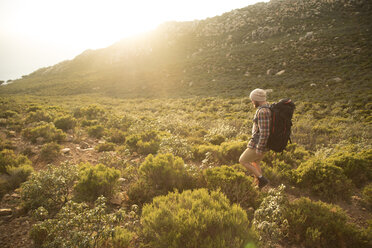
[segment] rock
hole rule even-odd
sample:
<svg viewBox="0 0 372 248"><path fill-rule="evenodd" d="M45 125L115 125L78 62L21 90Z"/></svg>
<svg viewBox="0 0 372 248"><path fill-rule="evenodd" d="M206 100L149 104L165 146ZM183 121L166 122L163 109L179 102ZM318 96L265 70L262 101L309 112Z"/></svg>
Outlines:
<svg viewBox="0 0 372 248"><path fill-rule="evenodd" d="M122 184L126 182L126 179L124 178L119 178L118 180L119 184Z"/></svg>
<svg viewBox="0 0 372 248"><path fill-rule="evenodd" d="M20 195L16 193L14 193L10 196L13 198L15 198L19 199L20 197Z"/></svg>
<svg viewBox="0 0 372 248"><path fill-rule="evenodd" d="M0 216L7 216L12 215L12 210L11 209L7 209L3 208L5 209L0 209Z"/></svg>
<svg viewBox="0 0 372 248"><path fill-rule="evenodd" d="M307 32L304 38L306 39L310 39L313 38L314 34L314 32Z"/></svg>
<svg viewBox="0 0 372 248"><path fill-rule="evenodd" d="M91 146L86 142L81 142L80 144L80 148L83 149L89 148Z"/></svg>
<svg viewBox="0 0 372 248"><path fill-rule="evenodd" d="M272 93L273 91L273 89L266 89L266 91L265 89L266 93Z"/></svg>
<svg viewBox="0 0 372 248"><path fill-rule="evenodd" d="M285 70L282 70L278 72L277 71L276 75L279 76L285 73Z"/></svg>
<svg viewBox="0 0 372 248"><path fill-rule="evenodd" d="M315 83L311 83L310 86L313 87L317 86Z"/></svg>
<svg viewBox="0 0 372 248"><path fill-rule="evenodd" d="M36 139L36 143L39 144L43 144L45 139L43 137L39 137L37 138Z"/></svg>
<svg viewBox="0 0 372 248"><path fill-rule="evenodd" d="M274 73L273 69L268 69L266 73L268 75L273 75Z"/></svg>
<svg viewBox="0 0 372 248"><path fill-rule="evenodd" d="M8 133L8 137L12 138L16 137L16 132L14 131L9 131Z"/></svg>
<svg viewBox="0 0 372 248"><path fill-rule="evenodd" d="M125 197L123 193L119 193L115 195L110 201L110 203L114 204L115 205L120 205L125 201Z"/></svg>
<svg viewBox="0 0 372 248"><path fill-rule="evenodd" d="M103 140L100 140L99 139L98 144L104 144L107 143Z"/></svg>
<svg viewBox="0 0 372 248"><path fill-rule="evenodd" d="M332 82L336 82L337 83L342 82L342 79L338 77L333 78L331 80Z"/></svg>
<svg viewBox="0 0 372 248"><path fill-rule="evenodd" d="M248 77L251 75L249 71L246 71L244 75Z"/></svg>
<svg viewBox="0 0 372 248"><path fill-rule="evenodd" d="M72 149L68 148L64 148L60 151L64 154L66 154L70 153L70 150Z"/></svg>

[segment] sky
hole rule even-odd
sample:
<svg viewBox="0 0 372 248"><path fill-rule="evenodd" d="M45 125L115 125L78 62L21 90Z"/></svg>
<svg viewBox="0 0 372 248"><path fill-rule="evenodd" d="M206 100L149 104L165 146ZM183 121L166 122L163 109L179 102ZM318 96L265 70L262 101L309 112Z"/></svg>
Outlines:
<svg viewBox="0 0 372 248"><path fill-rule="evenodd" d="M56 64L62 61L71 59L88 49L95 49L107 47L122 39L154 29L159 25L167 21L188 21L205 19L209 17L213 17L235 9L242 8L257 2L268 2L268 0L0 0L0 80L4 81L17 79L38 69Z"/></svg>

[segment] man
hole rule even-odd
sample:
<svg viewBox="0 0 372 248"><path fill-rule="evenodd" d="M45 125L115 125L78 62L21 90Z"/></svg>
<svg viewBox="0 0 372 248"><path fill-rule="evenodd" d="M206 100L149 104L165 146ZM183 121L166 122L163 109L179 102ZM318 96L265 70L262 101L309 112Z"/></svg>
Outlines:
<svg viewBox="0 0 372 248"><path fill-rule="evenodd" d="M259 164L263 157L265 152L268 150L266 146L270 131L269 126L271 118L271 112L268 105L266 101L266 91L259 89L254 89L250 94L250 98L255 108L257 108L253 121L252 133L252 137L248 144L247 148L240 157L239 162L249 171L254 174L258 181L259 188L261 188L268 184L268 180L262 175L262 172Z"/></svg>

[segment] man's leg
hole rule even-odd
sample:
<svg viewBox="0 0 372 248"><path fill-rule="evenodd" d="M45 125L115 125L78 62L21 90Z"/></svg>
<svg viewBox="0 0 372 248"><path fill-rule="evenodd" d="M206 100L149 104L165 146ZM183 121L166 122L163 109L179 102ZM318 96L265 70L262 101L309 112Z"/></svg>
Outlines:
<svg viewBox="0 0 372 248"><path fill-rule="evenodd" d="M242 154L239 159L240 164L241 164L249 171L254 174L257 178L262 176L262 172L260 166L259 168L258 162L262 159L263 155L257 155L255 150L250 148L247 148Z"/></svg>

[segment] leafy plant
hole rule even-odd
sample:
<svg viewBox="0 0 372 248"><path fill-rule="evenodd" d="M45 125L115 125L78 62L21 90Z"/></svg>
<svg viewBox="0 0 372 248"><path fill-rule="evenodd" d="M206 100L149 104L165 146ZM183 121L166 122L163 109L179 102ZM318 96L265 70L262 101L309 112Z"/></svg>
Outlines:
<svg viewBox="0 0 372 248"><path fill-rule="evenodd" d="M46 170L37 171L32 174L28 181L22 184L21 189L21 198L26 209L34 210L40 207L44 208L52 215L56 214L59 210L69 199L70 193L77 177L77 170L75 166L66 163L59 166L48 166Z"/></svg>
<svg viewBox="0 0 372 248"><path fill-rule="evenodd" d="M64 140L66 136L63 132L62 130L56 128L53 123L45 123L33 128L26 128L22 133L24 137L34 143L36 143L40 138L40 142L43 143L55 141L56 142L60 142Z"/></svg>
<svg viewBox="0 0 372 248"><path fill-rule="evenodd" d="M106 198L110 198L114 195L116 187L118 183L117 180L120 176L120 171L113 168L109 168L102 164L92 165L89 163L81 163L79 166L79 175L78 180L74 188L75 195L76 199L84 201L95 201L98 197L102 195L106 197Z"/></svg>
<svg viewBox="0 0 372 248"><path fill-rule="evenodd" d="M351 180L346 177L343 172L341 168L326 162L323 162L316 158L303 162L295 171L297 178L297 182L302 188L307 188L316 194L327 200L342 199L348 200L350 198L352 185Z"/></svg>
<svg viewBox="0 0 372 248"><path fill-rule="evenodd" d="M90 137L96 138L98 139L102 137L104 135L105 129L102 125L96 125L89 127L87 131Z"/></svg>
<svg viewBox="0 0 372 248"><path fill-rule="evenodd" d="M171 248L184 247L198 247L202 248L207 247L230 247L232 248L243 247L254 240L254 236L250 232L248 227L249 223L246 212L236 205L231 205L226 197L220 192L213 191L209 194L206 189L200 189L192 191L187 190L182 193L175 192L167 195L154 198L152 204L145 205L142 213L141 222L143 226L142 234L148 247L159 248L167 247Z"/></svg>
<svg viewBox="0 0 372 248"><path fill-rule="evenodd" d="M56 128L61 129L64 131L66 131L75 128L75 127L77 124L77 120L71 116L69 115L64 115L66 116L62 116L55 119L54 124Z"/></svg>
<svg viewBox="0 0 372 248"><path fill-rule="evenodd" d="M96 146L95 148L98 152L113 151L115 150L115 146L116 146L114 143L106 142L107 143L103 143Z"/></svg>
<svg viewBox="0 0 372 248"><path fill-rule="evenodd" d="M239 204L241 206L246 209L250 207L257 208L259 201L259 193L253 184L251 177L246 176L245 173L228 166L222 166L205 170L203 173L208 189L212 190L216 190L218 189L227 196L228 199L233 203Z"/></svg>
<svg viewBox="0 0 372 248"><path fill-rule="evenodd" d="M48 163L52 162L57 158L58 158L61 153L60 150L61 150L61 146L54 142L50 143L48 143L43 146L40 153L40 158L44 161L48 162Z"/></svg>
<svg viewBox="0 0 372 248"><path fill-rule="evenodd" d="M118 247L129 248L132 240L134 237L134 233L118 226L119 222L125 219L125 213L122 209L113 214L107 214L106 201L105 197L100 197L96 200L93 208L89 208L86 203L76 203L72 201L67 202L66 204L55 217L33 225L29 236L33 239L36 246L44 248L81 247L91 248L100 247Z"/></svg>
<svg viewBox="0 0 372 248"><path fill-rule="evenodd" d="M349 247L368 247L368 244L359 228L352 224L348 223L348 218L346 213L338 206L321 202L313 202L307 198L300 198L290 203L286 216L289 225L288 240L293 243L307 247L340 247L344 246Z"/></svg>
<svg viewBox="0 0 372 248"><path fill-rule="evenodd" d="M260 242L263 247L274 247L278 244L287 236L288 228L288 221L286 218L286 210L288 203L288 201L284 191L285 187L283 184L278 187L270 190L265 198L264 198L259 207L254 214L253 225L253 229L258 233Z"/></svg>

